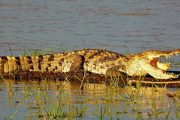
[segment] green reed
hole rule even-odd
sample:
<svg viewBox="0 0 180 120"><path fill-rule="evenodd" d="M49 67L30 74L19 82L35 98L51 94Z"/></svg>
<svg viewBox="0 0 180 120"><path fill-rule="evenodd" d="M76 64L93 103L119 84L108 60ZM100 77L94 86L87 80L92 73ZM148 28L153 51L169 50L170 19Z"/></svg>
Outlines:
<svg viewBox="0 0 180 120"><path fill-rule="evenodd" d="M180 104L179 100L180 96L180 93L177 89L175 93L170 91L165 87L161 89L165 90L162 92L157 90L161 87L155 86L155 85L151 87L151 92L149 93L149 97L146 96L147 88L143 87L139 81L136 85L137 86L132 86L130 83L123 87L120 87L119 84L121 77L112 77L109 85L105 83L103 84L108 87L105 90L106 94L101 96L101 98L95 101L94 98L89 97L85 100L96 102L94 104L88 103L73 103L72 98L73 90L70 94L65 88L67 83L69 83L68 76L63 83L57 81L55 85L57 86L56 90L53 90L53 95L50 96L50 85L47 80L40 81L40 84L34 84L29 86L24 83L21 92L23 99L18 98L19 102L21 106L18 107L16 111L9 115L7 118L14 118L17 113L19 112L19 108L23 105L27 106L27 113L26 115L28 119L42 118L43 119L77 119L75 118L82 119L87 117L90 115L95 119L105 119L124 118L122 117L137 119L172 119L174 118L179 119L180 115ZM156 106L164 102L164 97L161 95L166 95L170 96L170 99L173 99L175 104L174 112L172 113L170 108L164 109L163 106ZM9 97L10 95L12 100L17 94L13 89L13 85L9 83L7 87L8 89ZM86 73L83 80L80 79L80 84L79 91L83 92L84 85L88 83L85 82ZM142 101L147 99L148 103L145 104L150 107L144 108L144 101ZM119 106L119 109L113 110L112 104ZM96 106L96 109L86 105L89 104L92 106ZM167 102L166 105L170 107L171 102ZM140 81L143 80L143 77L138 79ZM35 110L37 112L31 112ZM175 117L171 116L175 115Z"/></svg>

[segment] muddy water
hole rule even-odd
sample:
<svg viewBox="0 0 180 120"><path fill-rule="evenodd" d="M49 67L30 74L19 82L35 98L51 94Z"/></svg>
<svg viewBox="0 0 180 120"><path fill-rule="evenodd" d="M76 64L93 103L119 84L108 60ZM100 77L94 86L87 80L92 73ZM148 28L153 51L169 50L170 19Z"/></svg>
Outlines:
<svg viewBox="0 0 180 120"><path fill-rule="evenodd" d="M179 93L175 93L179 89L175 89L167 90L166 88L162 88L154 87L155 88L142 87L139 89L129 86L124 87L120 88L114 86L101 84L90 84L86 83L82 86L83 85L79 83L67 82L41 81L43 82L31 81L23 81L19 82L10 80L1 81L0 98L0 119L7 119L12 117L14 119L44 119L42 118L50 119L46 115L46 111L52 111L52 109L56 109L56 106L59 101L62 104L61 107L64 112L68 114L69 112L69 116L59 116L55 119L100 119L101 113L103 113L102 118L105 119L131 119L129 120L138 119L179 119L180 112L179 105L179 98L175 95L179 95ZM70 113L72 113L72 108L76 111L84 111L82 116L77 116L73 117ZM77 107L77 109L74 108Z"/></svg>
<svg viewBox="0 0 180 120"><path fill-rule="evenodd" d="M38 49L54 51L71 50L85 48L107 48L107 49L122 53L134 53L149 49L158 49L163 50L179 48L180 46L180 0L112 0L114 1L106 0L30 0L0 0L0 55L22 55L26 51L30 51L33 49L37 50ZM9 86L3 82L0 83L0 118L11 116L14 112L17 119L21 119L28 118L28 108L33 112L37 110L35 107L28 107L28 102L21 102L25 99L19 94L23 92L23 84L12 84L12 91L10 90L11 86ZM137 111L132 109L123 111L119 111L119 108L128 107L133 108L133 106L126 106L126 102L115 103L111 102L107 104L114 109L115 116L122 118L134 118L145 113L147 117L150 110L149 99L144 98L141 107L145 109L137 108L140 109L139 115ZM97 94L97 91L89 90L83 92L83 98L87 99L87 96L94 94L97 101L90 99L85 106L92 106L95 104L95 108L90 110L92 112L96 108L100 109L101 107L94 103L103 103L102 106L108 105L103 102L102 97L107 96L102 88ZM163 119L168 114L168 111L172 109L173 111L170 116L176 116L177 112L179 113L174 104L166 95L162 97L162 104L157 100L157 106L161 111L161 108L166 111L162 115ZM77 102L77 98L81 96L82 91L80 91L76 85L76 89L67 90L72 92L73 102ZM179 65L180 58L174 56L171 61L175 62L173 70L180 70ZM52 88L49 92L54 94L49 94L52 98L55 94ZM91 118L86 116L87 120ZM179 89L175 89L175 91L179 91ZM130 113L134 113L131 117ZM163 92L158 92L159 94Z"/></svg>

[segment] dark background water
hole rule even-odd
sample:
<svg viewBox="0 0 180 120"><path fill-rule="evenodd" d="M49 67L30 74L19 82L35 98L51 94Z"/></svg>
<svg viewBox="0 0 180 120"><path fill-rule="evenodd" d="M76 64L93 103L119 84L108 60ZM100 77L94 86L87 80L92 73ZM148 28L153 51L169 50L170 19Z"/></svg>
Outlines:
<svg viewBox="0 0 180 120"><path fill-rule="evenodd" d="M44 50L49 49L59 51L63 49L74 50L72 49L91 48L104 48L123 53L129 52L133 53L149 49L172 49L180 47L180 0L103 0L0 0L0 55L10 55L8 44L9 43L13 53L13 55L20 55L23 51L31 49L42 49Z"/></svg>

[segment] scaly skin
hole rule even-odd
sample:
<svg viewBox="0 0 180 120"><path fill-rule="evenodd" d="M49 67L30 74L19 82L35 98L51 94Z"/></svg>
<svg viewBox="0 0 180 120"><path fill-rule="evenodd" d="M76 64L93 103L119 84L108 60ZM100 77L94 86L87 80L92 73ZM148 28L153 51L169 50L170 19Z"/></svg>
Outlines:
<svg viewBox="0 0 180 120"><path fill-rule="evenodd" d="M153 50L145 51L141 53L126 55L121 55L121 54L105 50L97 49L82 49L84 50L79 50L65 53L47 54L48 55L32 56L17 57L1 56L0 59L0 74L9 73L19 72L24 71L57 72L65 72L74 71L82 69L85 71L88 71L93 73L102 74L106 75L108 71L112 72L116 71L117 72L121 72L126 74L130 76L143 76L147 74L151 75L152 76L157 79L166 79L177 78L178 76L179 75L167 73L166 70L170 69L170 64L164 63L160 63L157 58L162 57L169 57L171 56L180 54L180 49L173 50L169 51L165 51Z"/></svg>

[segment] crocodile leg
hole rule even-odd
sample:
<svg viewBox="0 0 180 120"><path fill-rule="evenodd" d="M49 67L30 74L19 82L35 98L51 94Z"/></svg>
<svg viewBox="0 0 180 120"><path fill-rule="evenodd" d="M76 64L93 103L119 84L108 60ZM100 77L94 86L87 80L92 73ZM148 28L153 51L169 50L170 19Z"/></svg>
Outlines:
<svg viewBox="0 0 180 120"><path fill-rule="evenodd" d="M62 64L62 68L63 68L62 72L77 71L81 71L79 70L83 69L84 57L80 55L71 55L67 57L66 57L63 63Z"/></svg>
<svg viewBox="0 0 180 120"><path fill-rule="evenodd" d="M122 72L124 68L125 67L119 66L114 66L116 67L112 67L106 70L106 76L111 76L109 77L114 76L118 76L127 77L127 74L124 72Z"/></svg>

